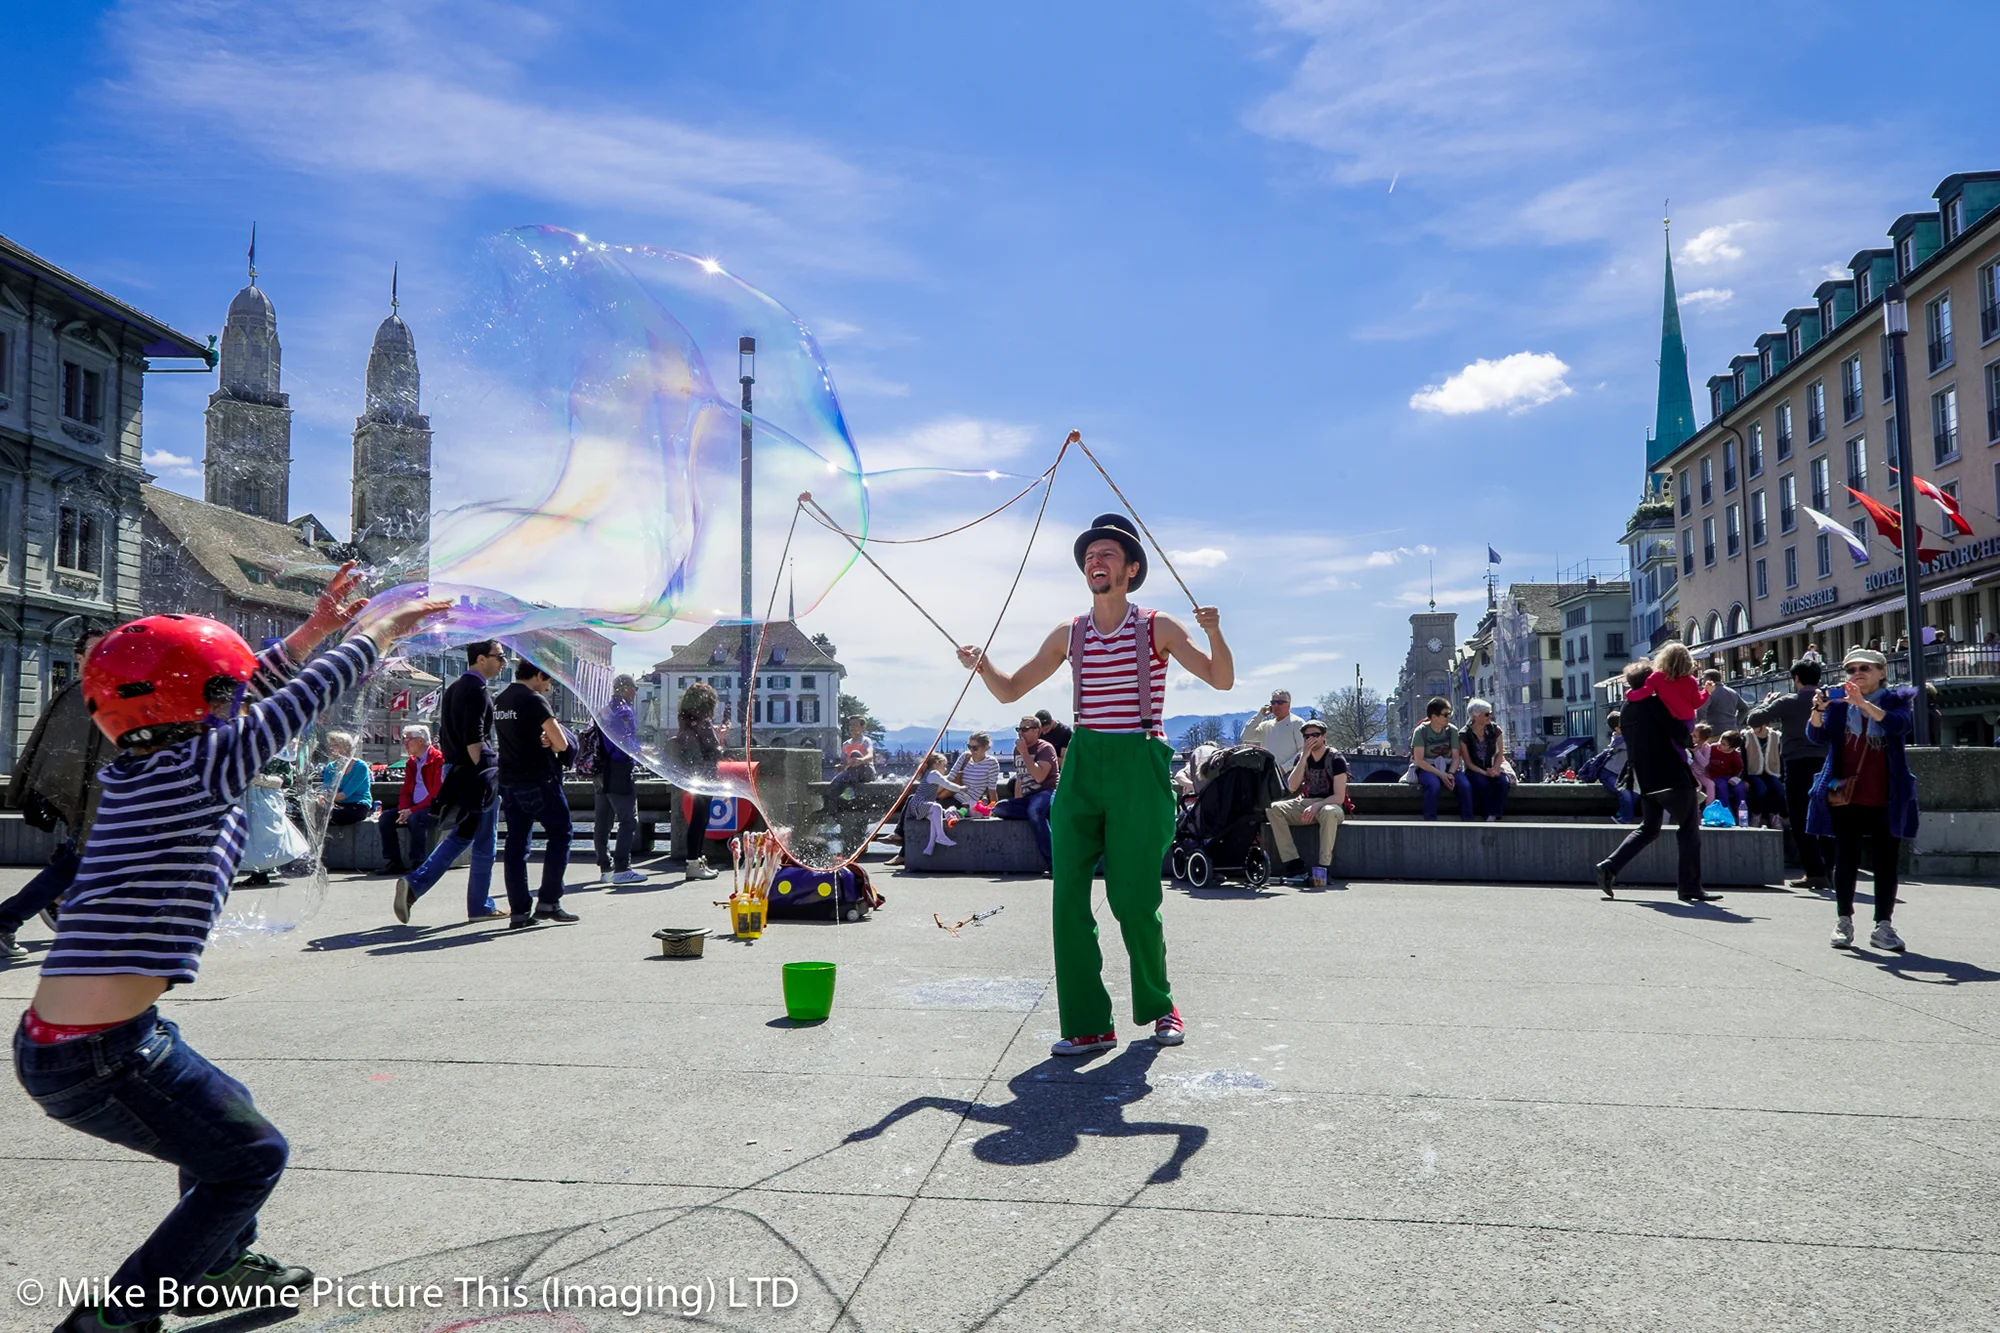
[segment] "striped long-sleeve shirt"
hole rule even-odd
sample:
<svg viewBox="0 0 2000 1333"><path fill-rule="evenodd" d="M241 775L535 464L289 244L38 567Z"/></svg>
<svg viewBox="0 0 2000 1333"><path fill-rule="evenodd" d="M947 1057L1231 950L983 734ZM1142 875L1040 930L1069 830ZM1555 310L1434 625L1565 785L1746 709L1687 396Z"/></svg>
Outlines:
<svg viewBox="0 0 2000 1333"><path fill-rule="evenodd" d="M296 674L279 643L260 654L249 692L262 697L238 717L209 727L194 738L148 754L123 753L101 771L102 797L75 882L60 914L57 933L42 969L44 975L136 974L167 978L170 985L193 982L204 946L243 855L247 818L241 800L261 767L373 668L379 654L371 640L358 636L319 656Z"/></svg>

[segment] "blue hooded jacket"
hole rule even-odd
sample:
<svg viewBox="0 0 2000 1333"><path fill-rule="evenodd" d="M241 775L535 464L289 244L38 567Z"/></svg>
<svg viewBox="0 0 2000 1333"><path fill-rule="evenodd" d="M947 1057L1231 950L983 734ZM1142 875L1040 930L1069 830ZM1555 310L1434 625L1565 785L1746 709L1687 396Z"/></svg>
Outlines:
<svg viewBox="0 0 2000 1333"><path fill-rule="evenodd" d="M1890 835L1900 839L1912 838L1918 830L1919 810L1916 783L1906 756L1906 740L1913 727L1913 693L1907 686L1889 690L1880 702L1885 712L1880 724L1884 738L1883 753L1887 768L1886 810ZM1811 790L1806 833L1828 837L1834 836L1831 809L1826 800L1826 788L1830 781L1846 776L1841 771L1850 706L1842 696L1829 701L1822 726L1806 726L1809 741L1829 746L1827 756Z"/></svg>

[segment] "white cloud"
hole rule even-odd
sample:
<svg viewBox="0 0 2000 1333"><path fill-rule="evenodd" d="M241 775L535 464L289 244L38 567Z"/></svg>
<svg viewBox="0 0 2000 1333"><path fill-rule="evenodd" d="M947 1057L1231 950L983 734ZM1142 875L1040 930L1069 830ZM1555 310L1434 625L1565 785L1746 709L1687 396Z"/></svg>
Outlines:
<svg viewBox="0 0 2000 1333"><path fill-rule="evenodd" d="M864 468L870 472L913 467L978 469L1014 459L1045 443L1049 459L1035 459L1035 472L1054 458L1060 439L1045 440L1031 427L1009 422L954 416L926 422L902 431L864 435L855 442Z"/></svg>
<svg viewBox="0 0 2000 1333"><path fill-rule="evenodd" d="M1213 547L1202 547L1188 550L1175 550L1167 552L1168 557L1176 564L1193 568L1216 568L1226 562L1228 554L1225 550Z"/></svg>
<svg viewBox="0 0 2000 1333"><path fill-rule="evenodd" d="M1701 266L1743 258L1743 248L1732 239L1753 225L1748 221L1739 221L1734 223L1708 226L1683 244L1680 257L1685 263Z"/></svg>
<svg viewBox="0 0 2000 1333"><path fill-rule="evenodd" d="M149 450L142 452L142 464L145 468L166 476L200 476L201 468L193 458L166 450Z"/></svg>
<svg viewBox="0 0 2000 1333"><path fill-rule="evenodd" d="M1469 588L1439 588L1433 592L1424 588L1410 589L1400 592L1392 605L1405 606L1423 606L1434 600L1441 607L1462 606L1485 602L1488 590L1483 586Z"/></svg>
<svg viewBox="0 0 2000 1333"><path fill-rule="evenodd" d="M1827 264L1822 271L1825 277L1831 279L1846 279L1852 276L1851 270L1844 264L1836 262Z"/></svg>
<svg viewBox="0 0 2000 1333"><path fill-rule="evenodd" d="M1735 294L1732 288L1701 288L1684 293L1679 297L1683 307L1710 307L1719 308L1732 303Z"/></svg>
<svg viewBox="0 0 2000 1333"><path fill-rule="evenodd" d="M1419 545L1412 547L1399 547L1387 550L1372 551L1362 561L1363 566L1369 568L1380 568L1392 566L1404 560L1424 556L1435 555L1435 548L1428 545Z"/></svg>
<svg viewBox="0 0 2000 1333"><path fill-rule="evenodd" d="M573 209L616 208L698 221L717 229L820 236L883 208L888 186L817 144L772 136L727 133L642 112L609 99L546 96L527 86L526 63L556 21L519 6L380 8L234 0L128 6L114 19L113 36L128 66L116 90L173 129L176 143L191 136L346 186L368 179L445 198L489 191L562 204Z"/></svg>
<svg viewBox="0 0 2000 1333"><path fill-rule="evenodd" d="M1428 385L1410 397L1409 406L1418 411L1452 415L1462 415L1499 409L1520 412L1574 393L1563 377L1570 367L1552 353L1519 352L1497 360L1478 359L1440 384Z"/></svg>

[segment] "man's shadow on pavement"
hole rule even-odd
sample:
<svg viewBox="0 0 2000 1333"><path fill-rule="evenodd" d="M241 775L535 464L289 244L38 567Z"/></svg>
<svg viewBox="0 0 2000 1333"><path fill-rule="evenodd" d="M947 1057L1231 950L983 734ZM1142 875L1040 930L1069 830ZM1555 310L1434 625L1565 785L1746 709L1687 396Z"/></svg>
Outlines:
<svg viewBox="0 0 2000 1333"><path fill-rule="evenodd" d="M983 1162L1004 1166L1046 1165L1075 1153L1085 1136L1103 1138L1161 1136L1175 1139L1173 1155L1150 1176L1149 1184L1178 1180L1187 1161L1205 1146L1209 1131L1202 1125L1124 1120L1124 1109L1142 1099L1152 1090L1146 1076L1160 1049L1150 1042L1139 1042L1101 1065L1078 1067L1075 1061L1052 1057L1008 1081L1014 1100L997 1106L943 1097L916 1097L894 1109L873 1126L850 1133L845 1143L875 1138L901 1120L927 1108L964 1116L966 1120L999 1127L973 1145L973 1155Z"/></svg>
<svg viewBox="0 0 2000 1333"><path fill-rule="evenodd" d="M1930 985L1953 986L1968 983L2000 981L2000 973L1970 962L1933 957L1912 951L1898 953L1876 950L1857 942L1856 946L1845 951L1850 957L1875 964L1885 973L1906 980Z"/></svg>

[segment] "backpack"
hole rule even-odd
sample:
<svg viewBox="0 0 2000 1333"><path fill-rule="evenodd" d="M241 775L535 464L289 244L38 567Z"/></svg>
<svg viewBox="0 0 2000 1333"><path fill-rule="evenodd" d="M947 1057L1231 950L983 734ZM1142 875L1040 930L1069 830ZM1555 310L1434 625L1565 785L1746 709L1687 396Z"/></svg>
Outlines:
<svg viewBox="0 0 2000 1333"><path fill-rule="evenodd" d="M1612 749L1608 747L1592 756L1576 769L1576 776L1580 782L1601 782L1605 766L1612 754Z"/></svg>
<svg viewBox="0 0 2000 1333"><path fill-rule="evenodd" d="M592 777L600 771L602 761L603 741L600 727L594 723L585 726L579 735L574 750L573 773L580 777Z"/></svg>

